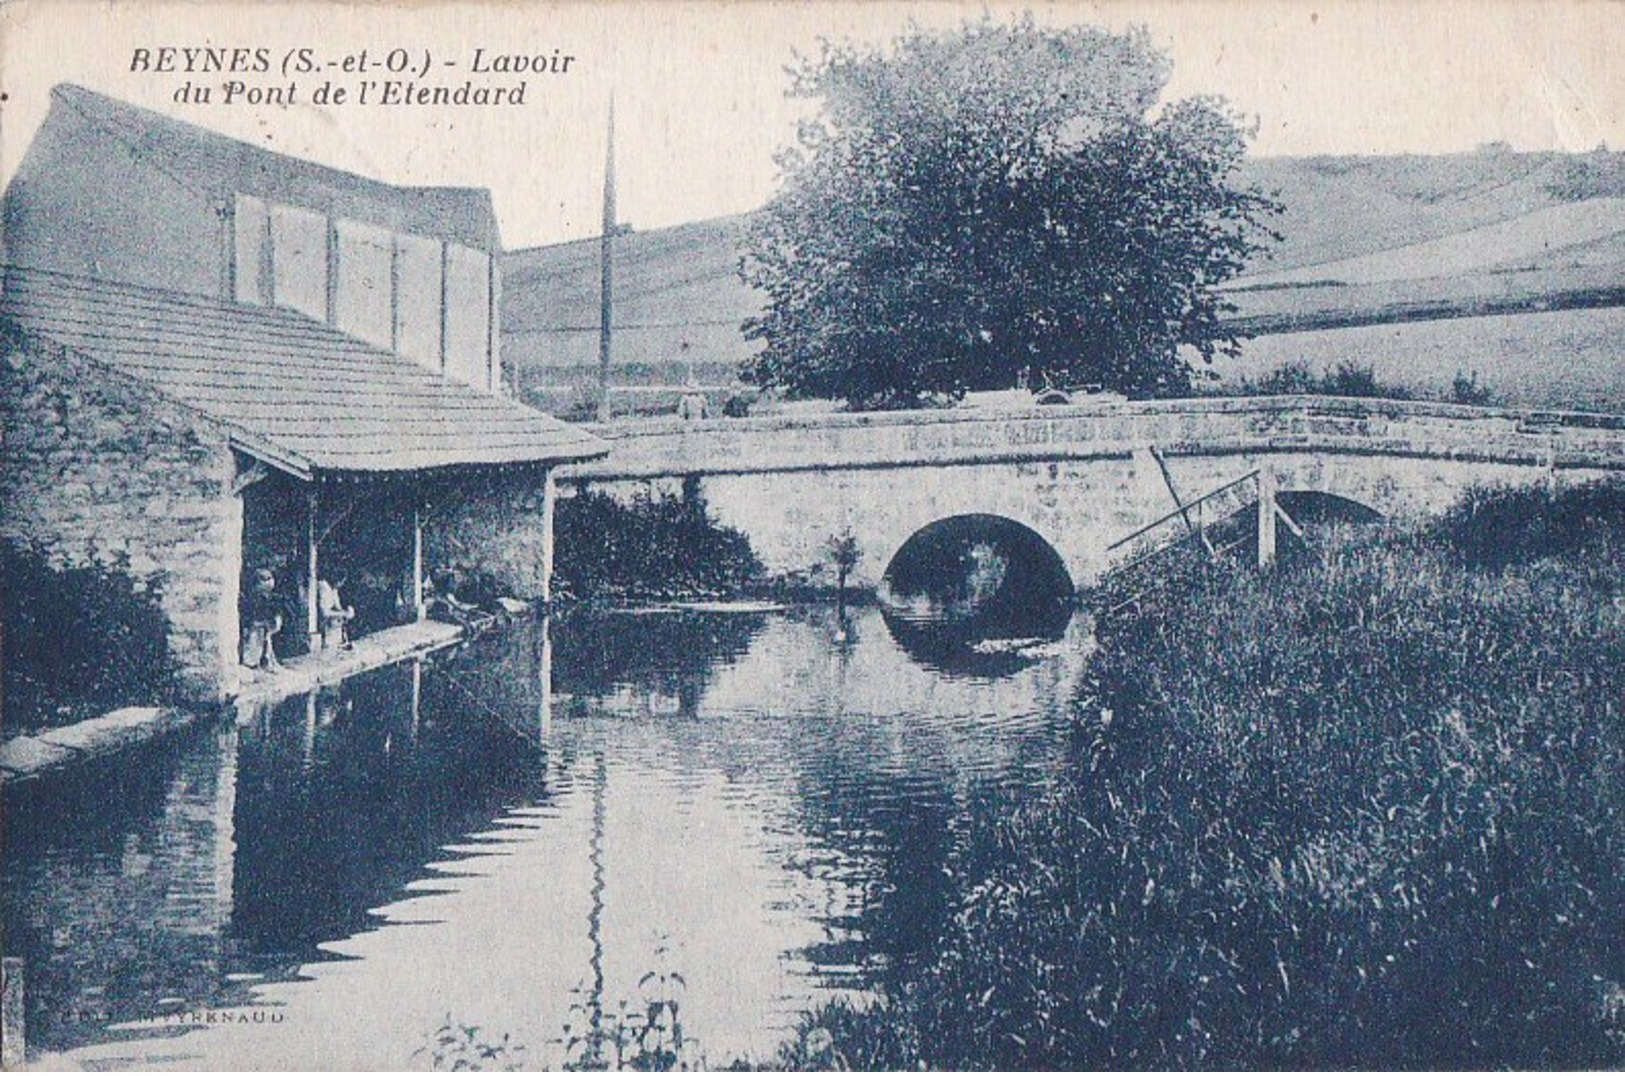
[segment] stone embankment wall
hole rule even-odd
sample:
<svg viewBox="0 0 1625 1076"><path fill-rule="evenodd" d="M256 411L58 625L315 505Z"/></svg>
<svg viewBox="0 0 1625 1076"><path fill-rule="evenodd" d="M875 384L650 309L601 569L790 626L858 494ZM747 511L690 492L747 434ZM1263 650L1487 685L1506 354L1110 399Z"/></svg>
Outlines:
<svg viewBox="0 0 1625 1076"><path fill-rule="evenodd" d="M170 626L169 647L181 670L181 693L197 701L217 701L235 690L240 537L242 528L241 499L231 493L236 466L226 433L119 372L43 341L30 340L6 325L0 340L0 397L3 407L4 456L0 463L0 536L15 542L38 542L57 565L114 564L122 555L137 586L154 590Z"/></svg>

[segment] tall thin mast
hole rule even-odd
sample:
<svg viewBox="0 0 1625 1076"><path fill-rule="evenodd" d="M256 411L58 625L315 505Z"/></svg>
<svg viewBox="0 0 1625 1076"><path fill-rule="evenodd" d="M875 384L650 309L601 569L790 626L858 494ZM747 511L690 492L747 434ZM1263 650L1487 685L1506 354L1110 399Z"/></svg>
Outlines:
<svg viewBox="0 0 1625 1076"><path fill-rule="evenodd" d="M614 101L611 95L609 103L600 259L601 263L601 294L597 418L601 423L610 418L609 392L612 331L613 281L612 243L616 225L616 204L614 146Z"/></svg>

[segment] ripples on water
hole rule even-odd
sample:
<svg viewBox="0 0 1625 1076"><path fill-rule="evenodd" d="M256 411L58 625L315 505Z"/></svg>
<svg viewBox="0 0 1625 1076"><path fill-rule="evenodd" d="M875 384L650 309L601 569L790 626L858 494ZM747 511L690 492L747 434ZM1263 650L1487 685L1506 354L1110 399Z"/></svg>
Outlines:
<svg viewBox="0 0 1625 1076"><path fill-rule="evenodd" d="M833 997L861 995L929 951L955 898L948 871L975 799L997 789L1039 789L1062 765L1069 699L1085 655L1084 630L1074 622L1059 645L928 648L877 610L806 607L779 613L578 616L492 635L445 659L379 671L62 779L9 791L4 869L6 953L28 959L30 1045L95 1065L119 1059L216 1067L421 1067L413 1052L447 1016L527 1044L531 1064L558 1064L562 1029L593 1009L637 1001L647 971L680 971L684 1025L713 1065L739 1057L767 1058L803 1012Z"/></svg>

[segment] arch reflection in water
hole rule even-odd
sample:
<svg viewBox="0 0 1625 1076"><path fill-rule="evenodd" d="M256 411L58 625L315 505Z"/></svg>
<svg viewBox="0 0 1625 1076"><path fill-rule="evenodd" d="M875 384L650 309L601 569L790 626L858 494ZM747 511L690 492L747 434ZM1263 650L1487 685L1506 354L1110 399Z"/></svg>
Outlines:
<svg viewBox="0 0 1625 1076"><path fill-rule="evenodd" d="M947 518L927 526L911 537L892 559L883 577L879 597L888 629L896 641L919 662L934 670L973 676L1004 676L1026 667L1064 634L1074 612L1074 587L1060 556L1048 542L1030 528L1002 516L975 514Z"/></svg>

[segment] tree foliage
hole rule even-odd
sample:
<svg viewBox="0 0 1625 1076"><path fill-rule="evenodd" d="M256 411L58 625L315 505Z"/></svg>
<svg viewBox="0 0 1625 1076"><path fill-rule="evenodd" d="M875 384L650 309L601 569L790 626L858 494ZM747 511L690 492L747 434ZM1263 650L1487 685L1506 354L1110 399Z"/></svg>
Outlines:
<svg viewBox="0 0 1625 1076"><path fill-rule="evenodd" d="M588 490L559 501L555 525L558 551L554 572L555 593L563 597L580 599L634 596L667 598L735 592L762 575L763 568L742 531L716 523L700 495L643 496L625 504L604 493Z"/></svg>
<svg viewBox="0 0 1625 1076"><path fill-rule="evenodd" d="M4 625L0 662L0 692L4 699L7 730L55 726L94 716L121 706L161 704L173 698L179 673L168 647L170 624L162 609L161 584L137 585L131 575L128 556L122 553L110 563L92 561L76 566L63 566L39 542L0 542L0 625Z"/></svg>
<svg viewBox="0 0 1625 1076"><path fill-rule="evenodd" d="M1088 27L1042 28L1028 16L1008 24L985 19L945 34L914 30L885 52L823 41L821 54L791 67L791 95L822 100L821 114L800 126L795 144L780 155L783 189L759 217L741 270L769 297L766 311L746 324L746 335L766 344L745 375L796 395L844 398L857 407L888 407L1016 384L1100 384L1138 396L1188 391L1193 373L1178 351L1188 344L1206 361L1236 345L1218 319L1228 307L1214 291L1272 236L1263 221L1279 208L1263 193L1234 185L1247 134L1218 98L1192 98L1155 109L1171 68L1143 28L1119 34Z"/></svg>

